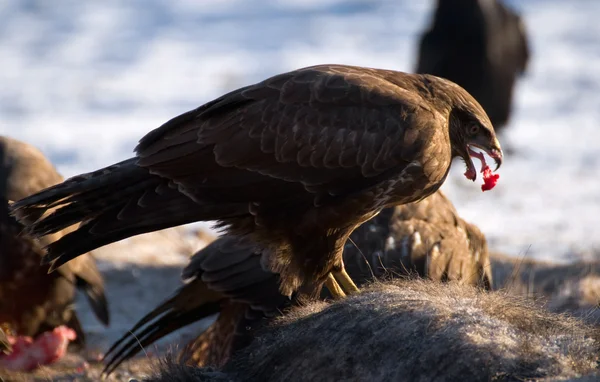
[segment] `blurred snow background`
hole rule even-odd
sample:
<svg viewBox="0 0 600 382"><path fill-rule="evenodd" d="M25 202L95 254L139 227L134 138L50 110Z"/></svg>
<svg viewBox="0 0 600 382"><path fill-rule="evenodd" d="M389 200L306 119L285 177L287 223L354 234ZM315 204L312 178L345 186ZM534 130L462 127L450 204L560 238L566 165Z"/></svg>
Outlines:
<svg viewBox="0 0 600 382"><path fill-rule="evenodd" d="M434 1L394 0L132 0L128 1L0 0L0 132L31 143L42 149L66 176L93 170L129 157L138 139L165 121L233 89L291 69L319 63L343 63L411 71L415 65L418 36L428 24ZM600 25L597 21L600 5L597 0L515 0L510 3L524 15L534 53L528 72L517 88L514 116L501 141L517 150L506 158L496 190L482 194L479 185L464 180L462 165L456 167L444 187L463 217L481 227L489 239L491 249L543 259L562 260L592 256L600 241L600 179L596 178L600 147ZM136 253L123 253L123 257L133 258Z"/></svg>

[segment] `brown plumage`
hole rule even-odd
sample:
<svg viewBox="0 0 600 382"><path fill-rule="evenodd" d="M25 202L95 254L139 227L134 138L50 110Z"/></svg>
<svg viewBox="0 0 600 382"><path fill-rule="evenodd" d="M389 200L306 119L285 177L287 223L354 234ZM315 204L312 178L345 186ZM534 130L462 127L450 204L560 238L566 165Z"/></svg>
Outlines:
<svg viewBox="0 0 600 382"><path fill-rule="evenodd" d="M173 296L143 318L107 352L107 370L111 371L123 361L160 338L190 323L219 313L217 320L181 353L189 363L200 365L221 365L237 350L244 347L250 340L255 327L263 325L265 317L272 317L290 307L295 302L279 294L276 275L261 268L259 252L253 250L253 244L225 235L194 255L183 273L183 278L190 281L178 290ZM452 280L491 289L492 277L486 239L479 229L461 219L450 201L439 191L423 201L383 210L379 215L356 229L351 236L352 242L347 243L344 252L344 263L351 277L360 285L373 281L374 277L382 279L396 275L418 274L438 281Z"/></svg>
<svg viewBox="0 0 600 382"><path fill-rule="evenodd" d="M43 247L66 233L73 231L74 226L39 240L27 234L21 234L24 228L14 217L10 216L8 200L18 200L32 193L61 182L63 179L39 150L25 143L6 137L0 137L0 323L8 326L16 335L36 336L42 332L61 325L66 325L74 329L78 335L77 343L84 344L84 334L77 316L73 310L76 288L81 289L86 295L96 315L104 324L108 324L109 318L102 277L91 254L86 254L59 268L53 274L48 274L48 265L41 266L40 262L45 254Z"/></svg>
<svg viewBox="0 0 600 382"><path fill-rule="evenodd" d="M280 293L278 275L265 270L261 265L261 253L255 249L255 245L247 240L228 236L215 241L192 257L189 265L183 270L182 278L189 281L170 298L144 317L124 336L106 352L107 365L105 370L109 373L123 361L136 354L143 347L147 346L166 335L187 325L218 313L223 313L213 327L202 335L207 344L205 350L200 350L195 346L193 351L208 362L217 362L246 345L251 338L248 334L265 318L275 317L294 301ZM214 346L215 342L221 346Z"/></svg>
<svg viewBox="0 0 600 382"><path fill-rule="evenodd" d="M271 270L280 274L282 292L287 295L298 289L311 294L334 272L340 272L343 246L351 231L385 207L420 200L435 192L446 178L453 157L462 157L467 164L469 177L475 180L476 172L471 157L471 147L483 148L500 166L502 153L491 123L480 105L463 89L451 82L432 76L341 65L320 65L277 75L259 83L236 90L172 120L143 137L136 149L136 157L95 172L74 177L61 184L15 203L13 211L34 235L49 234L76 223L84 222L77 230L50 245L45 260L59 266L87 251L130 236L199 220L217 220L233 235L247 235L264 248L263 261ZM61 207L50 215L32 223L31 216L55 207Z"/></svg>
<svg viewBox="0 0 600 382"><path fill-rule="evenodd" d="M510 118L513 89L517 77L525 71L529 57L529 46L523 22L517 14L498 0L438 0L431 27L421 37L419 48L419 56L416 71L420 73L426 73L446 78L465 88L483 106L496 130L504 126Z"/></svg>
<svg viewBox="0 0 600 382"><path fill-rule="evenodd" d="M354 231L344 251L344 263L348 272L358 284L373 280L373 276L380 279L396 274L414 273L438 281L455 281L491 289L492 283L492 273L486 238L482 232L474 225L460 218L451 202L440 190L422 201L384 210L375 217Z"/></svg>

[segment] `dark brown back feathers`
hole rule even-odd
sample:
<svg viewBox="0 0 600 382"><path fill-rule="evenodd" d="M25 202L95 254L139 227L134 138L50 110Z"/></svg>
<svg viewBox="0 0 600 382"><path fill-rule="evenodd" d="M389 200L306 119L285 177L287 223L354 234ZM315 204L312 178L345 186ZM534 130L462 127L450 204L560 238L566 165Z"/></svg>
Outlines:
<svg viewBox="0 0 600 382"><path fill-rule="evenodd" d="M22 142L6 137L0 137L0 323L6 324L19 335L35 336L44 331L62 325L67 325L76 330L81 344L85 337L73 308L76 287L84 291L97 316L104 324L108 324L109 318L102 278L91 255L87 254L60 268L54 273L48 275L48 265L41 266L40 262L45 254L44 246L76 227L72 227L39 240L28 234L22 234L24 228L14 217L10 216L8 199L18 199L62 181L61 177L49 161L35 148Z"/></svg>

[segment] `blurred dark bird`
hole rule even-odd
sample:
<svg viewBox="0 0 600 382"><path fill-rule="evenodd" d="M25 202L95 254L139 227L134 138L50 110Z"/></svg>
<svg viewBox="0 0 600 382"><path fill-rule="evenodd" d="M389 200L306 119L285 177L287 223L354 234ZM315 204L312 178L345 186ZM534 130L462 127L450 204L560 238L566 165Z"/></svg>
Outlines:
<svg viewBox="0 0 600 382"><path fill-rule="evenodd" d="M568 316L550 313L541 306L501 291L486 293L478 289L456 283L438 283L427 280L396 280L364 287L357 294L329 303L315 301L293 310L259 332L251 343L220 368L192 368L172 362L163 363L161 373L145 381L181 382L194 381L288 381L367 381L371 382L404 381L573 381L582 376L590 376L585 381L598 381L598 355L600 351L600 330ZM336 348L332 349L330 343L336 343Z"/></svg>
<svg viewBox="0 0 600 382"><path fill-rule="evenodd" d="M510 116L513 91L516 78L525 71L529 58L529 47L524 25L519 15L497 0L437 0L437 6L431 27L423 35L420 41L418 62L416 72L431 74L451 80L464 88L478 101L487 113L496 131L505 126Z"/></svg>
<svg viewBox="0 0 600 382"><path fill-rule="evenodd" d="M182 354L189 364L221 366L233 353L249 344L256 328L264 324L266 320L279 315L296 302L278 293L278 276L261 268L260 255L249 241L225 235L195 254L181 276L188 282L170 298L144 317L106 353L106 371L111 372L121 363L164 336L193 322L218 314L216 321L186 348ZM402 275L416 274L438 281L450 280L491 289L492 273L486 239L477 227L461 219L450 201L439 191L421 202L385 209L377 216L354 231L344 251L344 263L352 279L360 285L379 279Z"/></svg>
<svg viewBox="0 0 600 382"><path fill-rule="evenodd" d="M80 175L15 203L12 210L34 235L39 236L55 232L73 224L82 223L76 231L49 245L45 262L57 267L85 252L130 236L196 221L217 220L230 234L249 237L263 248L263 262L271 271L280 274L282 294L289 295L298 290L311 296L324 282L340 297L344 295L337 283L347 292L356 292L356 287L343 269L342 254L345 241L354 229L386 207L421 200L436 191L446 178L453 157L461 157L467 165L467 177L473 181L477 174L471 156L476 156L475 147L487 152L500 167L503 154L491 123L480 105L462 88L447 80L427 75L417 75L387 70L338 65L319 65L277 75L259 83L236 90L167 122L141 139L135 157L91 173ZM51 208L59 208L50 215L33 222L29 218Z"/></svg>
<svg viewBox="0 0 600 382"><path fill-rule="evenodd" d="M86 254L48 274L49 266L39 264L45 254L44 246L68 233L73 231L75 227L67 228L39 240L27 234L21 234L24 228L16 219L9 214L9 200L17 200L42 189L56 184L64 180L39 150L28 144L6 137L0 136L0 323L9 327L14 334L34 337L46 331L62 325L67 325L76 331L77 335L76 343L83 345L85 337L79 320L74 310L75 288L84 292L96 315L107 326L109 322L109 316L102 277L98 270L94 259L90 254Z"/></svg>
<svg viewBox="0 0 600 382"><path fill-rule="evenodd" d="M10 353L12 351L12 347L6 335L2 329L0 329L0 352L6 354Z"/></svg>

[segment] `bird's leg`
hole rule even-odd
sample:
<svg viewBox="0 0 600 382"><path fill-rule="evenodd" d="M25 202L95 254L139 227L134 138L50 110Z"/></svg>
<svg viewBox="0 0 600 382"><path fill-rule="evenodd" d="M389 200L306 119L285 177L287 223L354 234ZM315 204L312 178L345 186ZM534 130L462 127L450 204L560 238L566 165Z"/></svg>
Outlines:
<svg viewBox="0 0 600 382"><path fill-rule="evenodd" d="M325 282L325 285L335 300L336 299L340 299L346 297L346 295L336 280L333 274L334 273L329 273Z"/></svg>
<svg viewBox="0 0 600 382"><path fill-rule="evenodd" d="M349 275L346 271L344 266L342 263L341 270L332 272L334 278L339 284L345 293L345 294L349 295L358 292L358 288Z"/></svg>

